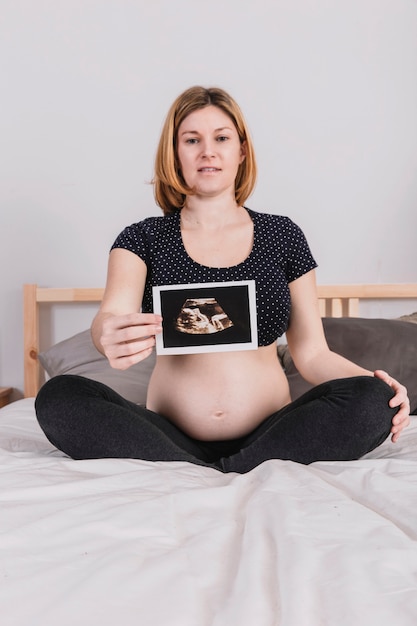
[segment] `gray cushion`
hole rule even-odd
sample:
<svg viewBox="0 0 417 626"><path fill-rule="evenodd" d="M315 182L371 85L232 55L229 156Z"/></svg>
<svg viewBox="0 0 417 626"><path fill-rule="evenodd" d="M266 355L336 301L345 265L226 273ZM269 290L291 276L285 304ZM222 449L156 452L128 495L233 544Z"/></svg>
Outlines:
<svg viewBox="0 0 417 626"><path fill-rule="evenodd" d="M127 399L138 404L145 404L148 384L155 362L155 353L139 363L124 371L113 369L109 364L107 358L97 351L92 341L90 331L86 330L56 344L52 347L39 355L39 360L43 367L50 377L62 374L77 374L106 384Z"/></svg>
<svg viewBox="0 0 417 626"><path fill-rule="evenodd" d="M360 365L372 371L376 369L383 369L407 387L411 404L412 414L417 413L417 324L400 320L349 318L323 318L323 324L325 333L330 349L342 355ZM300 375L293 362L287 346L279 346L279 354L289 382L292 399L295 399L312 387Z"/></svg>

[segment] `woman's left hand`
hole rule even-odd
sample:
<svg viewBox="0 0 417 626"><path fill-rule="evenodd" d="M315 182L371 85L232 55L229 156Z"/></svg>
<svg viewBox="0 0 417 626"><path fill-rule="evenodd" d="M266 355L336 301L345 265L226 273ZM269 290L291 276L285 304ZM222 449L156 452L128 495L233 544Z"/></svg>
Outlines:
<svg viewBox="0 0 417 626"><path fill-rule="evenodd" d="M407 394L407 390L404 386L394 379L386 372L382 370L375 370L374 376L381 379L389 385L395 393L389 404L391 408L399 407L399 409L392 421L391 434L392 432L391 440L395 443L398 439L403 429L410 424L410 402Z"/></svg>

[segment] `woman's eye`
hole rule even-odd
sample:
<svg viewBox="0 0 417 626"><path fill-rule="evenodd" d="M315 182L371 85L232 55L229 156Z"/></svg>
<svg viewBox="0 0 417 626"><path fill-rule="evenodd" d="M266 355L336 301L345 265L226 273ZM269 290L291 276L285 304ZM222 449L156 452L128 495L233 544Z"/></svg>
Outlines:
<svg viewBox="0 0 417 626"><path fill-rule="evenodd" d="M228 137L226 136L220 136L216 139L220 142L223 142L228 140Z"/></svg>
<svg viewBox="0 0 417 626"><path fill-rule="evenodd" d="M198 143L198 139L196 138L190 138L186 140L186 143L189 144L194 144Z"/></svg>

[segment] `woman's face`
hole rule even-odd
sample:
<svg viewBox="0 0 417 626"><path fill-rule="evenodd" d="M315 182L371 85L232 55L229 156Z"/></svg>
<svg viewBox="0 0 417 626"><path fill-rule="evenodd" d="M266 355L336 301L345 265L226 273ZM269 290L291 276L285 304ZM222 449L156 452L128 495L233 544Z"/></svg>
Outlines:
<svg viewBox="0 0 417 626"><path fill-rule="evenodd" d="M230 117L218 107L211 105L198 110L186 117L179 127L177 138L177 154L182 175L188 187L194 190L196 196L211 197L226 193L235 193L235 181L238 169L245 157L245 145L240 143L239 137L234 123Z"/></svg>

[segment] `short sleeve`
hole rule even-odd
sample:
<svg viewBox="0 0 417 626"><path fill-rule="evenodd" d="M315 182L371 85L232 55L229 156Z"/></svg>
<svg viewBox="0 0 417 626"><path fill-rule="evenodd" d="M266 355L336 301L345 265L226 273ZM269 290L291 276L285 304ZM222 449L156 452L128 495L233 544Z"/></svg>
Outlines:
<svg viewBox="0 0 417 626"><path fill-rule="evenodd" d="M288 227L291 235L287 238L288 245L286 263L286 276L288 281L290 283L318 266L312 254L304 233L299 226L290 220Z"/></svg>
<svg viewBox="0 0 417 626"><path fill-rule="evenodd" d="M111 250L118 248L129 250L138 256L147 264L148 264L150 256L150 238L151 234L149 231L149 226L146 219L143 221L126 227L118 236L112 245Z"/></svg>

